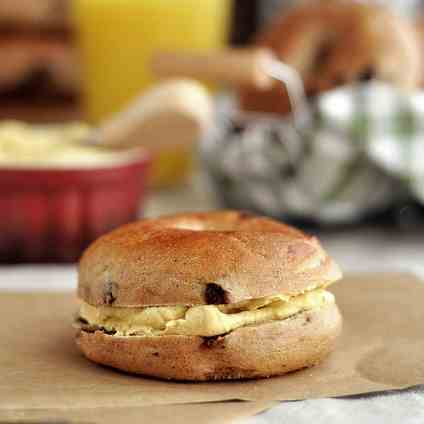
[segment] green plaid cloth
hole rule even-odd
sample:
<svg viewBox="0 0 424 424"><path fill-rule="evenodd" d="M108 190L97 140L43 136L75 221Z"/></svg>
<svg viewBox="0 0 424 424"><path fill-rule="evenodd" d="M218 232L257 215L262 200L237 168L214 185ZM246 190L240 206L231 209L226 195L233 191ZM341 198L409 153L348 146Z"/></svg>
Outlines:
<svg viewBox="0 0 424 424"><path fill-rule="evenodd" d="M348 136L357 149L359 158L364 157L371 161L383 171L394 178L398 186L403 186L403 190L409 191L410 195L421 201L424 199L424 92L408 93L401 92L389 85L379 82L374 82L337 90L320 97L317 104L319 120L318 125L322 128L329 128L334 131L343 133Z"/></svg>

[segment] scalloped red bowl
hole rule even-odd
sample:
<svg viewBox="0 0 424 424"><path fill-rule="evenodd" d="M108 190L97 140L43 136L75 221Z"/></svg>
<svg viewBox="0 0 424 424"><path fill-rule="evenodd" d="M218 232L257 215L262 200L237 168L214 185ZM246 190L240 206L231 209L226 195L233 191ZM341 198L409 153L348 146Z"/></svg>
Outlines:
<svg viewBox="0 0 424 424"><path fill-rule="evenodd" d="M77 260L88 244L105 232L136 219L140 215L145 195L146 179L150 161L146 155L115 164L98 166L91 168L39 168L0 168L0 263L42 262L72 262Z"/></svg>

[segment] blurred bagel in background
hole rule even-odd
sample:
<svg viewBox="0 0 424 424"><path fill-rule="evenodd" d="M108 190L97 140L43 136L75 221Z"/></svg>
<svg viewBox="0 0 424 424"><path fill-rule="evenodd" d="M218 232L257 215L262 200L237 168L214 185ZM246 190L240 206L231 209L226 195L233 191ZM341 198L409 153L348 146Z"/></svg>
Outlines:
<svg viewBox="0 0 424 424"><path fill-rule="evenodd" d="M62 39L31 35L23 35L15 34L10 36L3 35L0 39L0 61L2 65L0 69L0 92L10 93L14 91L21 91L32 88L38 93L44 92L44 94L70 96L77 91L79 84L76 61L73 49Z"/></svg>
<svg viewBox="0 0 424 424"><path fill-rule="evenodd" d="M0 0L0 7L0 85L0 119L20 119L34 121L74 119L78 108L78 99L80 87L80 71L74 50L72 29L69 22L69 0Z"/></svg>
<svg viewBox="0 0 424 424"><path fill-rule="evenodd" d="M25 27L29 25L45 29L62 28L68 25L68 12L69 0L1 0L0 5L0 26L21 26Z"/></svg>
<svg viewBox="0 0 424 424"><path fill-rule="evenodd" d="M424 88L424 15L422 12L418 17L415 22L415 28L418 35L420 51L421 52L421 56L422 66L421 71L420 86Z"/></svg>
<svg viewBox="0 0 424 424"><path fill-rule="evenodd" d="M312 96L333 88L360 80L377 79L392 83L401 88L409 90L417 88L421 79L422 67L418 35L412 23L390 11L387 7L350 0L310 0L302 2L277 19L257 37L256 44L263 46L270 47L282 61L294 67L303 77L307 96ZM286 114L290 109L287 93L281 86L277 85L272 89L260 92L253 89L243 89L240 94L242 108L248 110Z"/></svg>

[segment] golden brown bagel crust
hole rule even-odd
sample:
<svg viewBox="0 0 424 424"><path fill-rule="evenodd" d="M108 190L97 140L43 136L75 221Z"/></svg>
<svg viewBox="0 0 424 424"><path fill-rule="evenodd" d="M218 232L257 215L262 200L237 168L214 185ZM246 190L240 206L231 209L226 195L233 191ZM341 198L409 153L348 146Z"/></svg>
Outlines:
<svg viewBox="0 0 424 424"><path fill-rule="evenodd" d="M89 247L80 261L78 295L86 302L92 305L134 306L189 304L223 304L278 294L296 295L305 290L335 281L341 277L340 269L324 251L316 238L308 236L293 228L270 219L236 211L222 211L206 213L183 214L151 220L144 220L124 226L100 238Z"/></svg>
<svg viewBox="0 0 424 424"><path fill-rule="evenodd" d="M291 318L255 326L243 327L221 337L205 338L194 336L121 337L108 335L100 331L89 333L79 329L76 338L77 344L86 357L95 362L129 372L166 379L183 380L212 380L268 377L282 374L317 364L323 360L334 348L335 341L341 330L342 320L336 304L331 304L318 310L305 311Z"/></svg>
<svg viewBox="0 0 424 424"><path fill-rule="evenodd" d="M395 15L386 7L349 0L314 0L304 2L296 6L289 12L281 16L258 38L257 43L272 49L281 60L297 69L303 77L307 94L311 95L367 77L371 77L393 83L401 88L412 89L419 85L422 69L421 56L418 38L413 26L403 18ZM273 89L261 92L247 89L241 92L241 101L243 109L277 113L286 113L290 109L287 95L281 86L277 86Z"/></svg>

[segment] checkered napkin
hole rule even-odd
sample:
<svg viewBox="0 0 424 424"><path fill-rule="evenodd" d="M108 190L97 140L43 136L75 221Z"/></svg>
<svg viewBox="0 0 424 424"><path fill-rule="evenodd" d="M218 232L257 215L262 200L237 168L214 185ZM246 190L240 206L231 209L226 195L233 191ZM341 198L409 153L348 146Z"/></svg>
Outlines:
<svg viewBox="0 0 424 424"><path fill-rule="evenodd" d="M327 223L347 223L389 208L412 196L424 202L424 119L424 94L406 95L385 84L376 82L347 87L329 92L319 97L311 108L312 123L305 127L296 128L291 120L261 115L238 114L234 105L220 105L218 113L218 127L204 142L202 148L203 159L220 195L228 206L249 209L279 217L305 218Z"/></svg>

